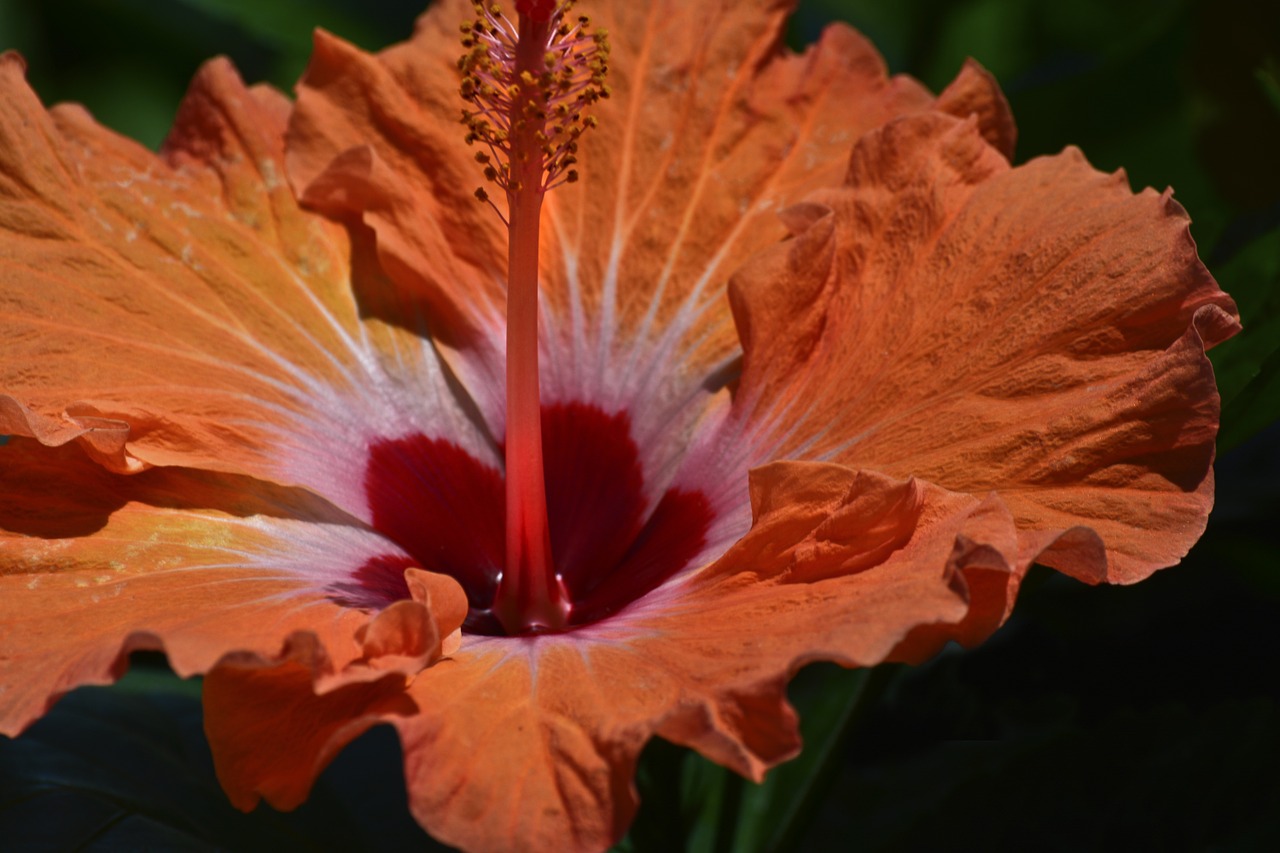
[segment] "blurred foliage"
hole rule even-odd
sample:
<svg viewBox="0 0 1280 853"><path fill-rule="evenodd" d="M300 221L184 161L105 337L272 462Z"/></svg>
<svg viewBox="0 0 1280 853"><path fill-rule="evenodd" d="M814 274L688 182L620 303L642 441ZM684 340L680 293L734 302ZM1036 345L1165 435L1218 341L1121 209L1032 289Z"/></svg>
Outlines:
<svg viewBox="0 0 1280 853"><path fill-rule="evenodd" d="M1019 123L1018 161L1078 145L1101 170L1125 169L1134 187L1175 187L1207 264L1239 304L1246 331L1212 353L1224 401L1218 504L1205 537L1184 564L1134 588L1089 589L1048 572L1033 571L1012 622L978 651L945 654L924 667L851 674L820 666L802 672L792 688L808 747L758 787L665 743L647 749L638 776L645 803L624 850L1280 849L1280 685L1274 675L1280 600L1280 224L1280 5L1241 0L1079 0L1070 4L1012 0L801 0L790 41L801 47L833 20L849 21L876 42L892 71L913 74L937 91L971 55L999 77ZM231 811L213 779L192 684L173 680L155 660L143 659L117 688L77 690L21 739L0 743L0 838L18 849L419 849L428 841L407 815L395 735L375 729L338 757L305 807L286 817L264 807L247 816ZM267 80L287 91L305 66L313 26L323 26L370 50L407 37L420 5L416 0L58 0L0 0L0 45L26 54L31 83L47 102L83 101L106 125L158 147L187 81L204 58L227 53L249 80Z"/></svg>
<svg viewBox="0 0 1280 853"><path fill-rule="evenodd" d="M105 124L152 147L158 147L168 129L189 79L202 62L216 55L228 55L248 82L267 81L288 92L304 70L310 51L313 30L320 26L370 51L406 38L424 4L419 0L379 0L376 4L346 0L153 0L0 0L0 48L18 48L28 59L30 82L47 103L73 101L83 103Z"/></svg>
<svg viewBox="0 0 1280 853"><path fill-rule="evenodd" d="M246 815L232 808L217 783L203 731L198 681L181 681L171 674L158 656L136 655L130 672L113 688L83 688L72 693L20 738L0 745L0 846L13 851L222 850L307 851L373 849L447 849L433 843L409 816L397 739L387 726L368 733L353 750L339 756L320 778L307 803L289 816L264 807Z"/></svg>

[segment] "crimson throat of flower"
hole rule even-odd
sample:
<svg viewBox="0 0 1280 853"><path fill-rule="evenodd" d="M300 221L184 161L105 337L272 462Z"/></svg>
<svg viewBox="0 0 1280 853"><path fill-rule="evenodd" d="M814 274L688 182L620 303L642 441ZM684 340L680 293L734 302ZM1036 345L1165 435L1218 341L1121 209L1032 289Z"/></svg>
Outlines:
<svg viewBox="0 0 1280 853"><path fill-rule="evenodd" d="M540 218L544 193L563 183L577 181L575 166L579 136L596 121L583 110L609 94L604 81L609 48L604 31L591 31L587 17L570 17L573 0L517 0L515 23L494 3L475 2L475 18L461 26L466 53L458 63L463 76L460 92L471 108L462 111L469 144L477 145L476 160L482 165L486 179L505 191L507 204L508 262L506 365L506 559L494 599L493 613L509 635L564 630L570 623L571 601L552 555L544 471L538 357L538 294ZM493 204L483 187L475 193L481 201Z"/></svg>

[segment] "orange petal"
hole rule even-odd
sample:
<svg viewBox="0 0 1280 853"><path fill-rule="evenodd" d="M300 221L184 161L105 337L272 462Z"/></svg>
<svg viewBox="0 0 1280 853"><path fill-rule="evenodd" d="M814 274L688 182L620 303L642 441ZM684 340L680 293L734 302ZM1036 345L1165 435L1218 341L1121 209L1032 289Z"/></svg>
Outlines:
<svg viewBox="0 0 1280 853"><path fill-rule="evenodd" d="M1011 170L971 124L936 116L901 119L863 138L854 151L846 187L816 195L798 217L800 234L791 242L764 253L740 273L730 291L746 357L735 407L758 454L831 459L900 476L921 476L952 490L981 494L995 489L1012 511L1031 551L1057 543L1044 559L1081 578L1133 581L1178 560L1200 533L1212 501L1211 464L1219 403L1205 350L1238 330L1234 306L1197 259L1184 212L1165 193L1130 194L1123 177L1098 174L1074 150ZM1077 528L1091 528L1106 545L1106 559L1093 536ZM735 425L722 441L742 443Z"/></svg>
<svg viewBox="0 0 1280 853"><path fill-rule="evenodd" d="M786 236L776 213L816 188L838 182L853 141L893 117L928 110L936 102L922 86L906 77L889 78L882 60L867 41L846 27L835 26L800 57L779 49L787 9L773 1L696 6L673 0L644 3L602 0L588 10L594 26L609 29L612 52L611 97L593 109L601 124L581 139L582 180L548 195L542 282L547 359L543 368L544 400L590 400L611 412L643 399L638 426L656 456L674 451L660 439L679 436L717 378L712 374L737 355L737 342L722 296L729 273L753 252ZM473 13L465 0L444 0L422 17L412 42L374 56L320 33L290 129L290 174L307 203L338 218L361 221L376 231L380 262L402 289L423 295L434 316L443 317L458 371L496 435L502 426L500 321L503 303L505 236L496 216L469 195L484 180L458 122L458 24ZM993 137L1012 137L1008 109L988 77L969 67L939 105L991 122Z"/></svg>
<svg viewBox="0 0 1280 853"><path fill-rule="evenodd" d="M317 697L314 682L333 673L332 663L311 634L296 634L289 638L278 661L241 653L227 656L206 675L203 685L205 730L213 749L217 776L235 807L251 811L263 796L280 809L294 809L306 799L316 777L343 747L385 716L413 714L416 708L404 689L404 674L386 673L373 680L348 683ZM280 718L289 719L289 726L279 726Z"/></svg>
<svg viewBox="0 0 1280 853"><path fill-rule="evenodd" d="M654 733L689 746L753 778L799 750L795 716L785 700L785 681L804 662L825 658L851 666L926 654L948 639L979 640L1001 619L1021 577L1013 520L999 502L950 493L931 485L813 463L776 463L754 473L752 485L757 524L741 543L703 573L652 595L629 611L571 634L511 639L467 637L457 654L420 673L407 688L416 713L382 709L380 697L366 709L353 709L361 730L375 713L401 730L413 814L436 838L474 850L597 850L617 841L634 813L636 799L631 780L639 752ZM258 712L245 731L227 727L214 741L220 767L267 750L254 778L235 779L237 803L253 801L244 791L259 791L280 806L296 802L296 787L275 785L272 779L311 779L333 741L278 739L296 719L329 720L322 697L300 707L293 696L271 706L277 688L241 684L245 700ZM217 701L232 714L237 704L225 696Z"/></svg>
<svg viewBox="0 0 1280 853"><path fill-rule="evenodd" d="M982 137L1008 160L1012 161L1017 135L1013 117L1007 101L994 77L973 59L969 59L962 68L960 74L939 96L934 105L935 110L960 118L976 117Z"/></svg>
<svg viewBox="0 0 1280 853"><path fill-rule="evenodd" d="M275 91L245 88L226 61L214 61L200 71L182 107L161 156L99 127L80 107L60 106L46 113L23 79L21 62L12 54L0 59L0 267L0 334L6 346L0 370L0 432L36 437L51 445L75 439L112 471L136 471L154 465L176 465L245 473L311 488L363 516L364 449L373 435L416 429L441 434L475 433L448 389L429 343L421 340L415 316L403 316L400 326L363 322L352 288L347 232L298 206L284 180L283 135L289 103Z"/></svg>
<svg viewBox="0 0 1280 853"><path fill-rule="evenodd" d="M123 673L129 652L141 648L165 650L175 671L184 676L205 671L229 651L275 657L286 635L302 631L325 650L333 672L320 689L381 677L384 672L415 673L451 647L466 608L461 589L451 579L409 572L415 600L401 602L378 615L348 605L344 592L368 560L404 556L398 548L303 490L271 486L242 477L160 468L130 477L108 473L72 447L45 448L27 439L13 439L0 450L0 681L0 731L13 734L46 711L57 697L78 685L109 683Z"/></svg>
<svg viewBox="0 0 1280 853"><path fill-rule="evenodd" d="M93 408L83 404L68 406L60 418L39 414L9 395L0 394L0 435L35 438L44 445L56 447L78 439L88 455L108 469L121 473L133 473L147 467L127 452L126 445L130 431L129 424L123 421L101 417Z"/></svg>
<svg viewBox="0 0 1280 853"><path fill-rule="evenodd" d="M1014 518L994 494L980 499L916 479L896 480L883 474L816 462L774 462L750 472L750 488L753 522L750 532L713 564L691 578L688 590L672 590L682 598L675 611L687 606L699 610L736 607L735 593L775 599L780 595L818 596L815 602L775 607L774 619L793 620L793 630L760 631L761 639L778 640L806 659L835 659L847 665L872 665L891 655L902 658L903 629L930 628L934 646L926 651L918 638L912 641L912 659L930 655L949 639L974 646L1004 622L1029 562L1021 558ZM814 650L839 648L839 654L814 656ZM809 632L795 630L810 621ZM828 631L836 641L819 639ZM858 624L847 624L853 611ZM727 608L725 625L733 624Z"/></svg>
<svg viewBox="0 0 1280 853"><path fill-rule="evenodd" d="M409 568L405 576L413 598L396 602L354 633L361 648L360 660L340 670L311 633L298 632L287 639L283 651L272 659L256 653L240 652L225 655L204 679L205 729L212 745L218 777L236 807L251 811L263 797L280 809L294 809L306 799L316 777L346 744L385 717L411 715L418 709L405 691L405 675L412 675L458 649L467 603L458 584L444 576Z"/></svg>
<svg viewBox="0 0 1280 853"><path fill-rule="evenodd" d="M468 603L459 585L447 576L412 568L406 570L406 583L412 598L398 601L383 610L355 635L361 646L361 662L376 670L396 670L408 673L415 673L444 655L456 650L460 642L460 628L467 614Z"/></svg>
<svg viewBox="0 0 1280 853"><path fill-rule="evenodd" d="M418 43L401 46L374 57L320 30L316 34L312 58L298 89L298 103L289 127L288 169L301 197L310 206L337 218L361 221L376 230L380 263L403 289L424 296L428 313L449 342L485 343L474 340L478 328L490 335L503 316L506 236L499 220L473 197L477 168L457 120L462 104L455 62L461 51L456 29L464 14L458 3L437 4L419 24ZM440 6L452 6L455 12L443 32L431 26L445 18Z"/></svg>

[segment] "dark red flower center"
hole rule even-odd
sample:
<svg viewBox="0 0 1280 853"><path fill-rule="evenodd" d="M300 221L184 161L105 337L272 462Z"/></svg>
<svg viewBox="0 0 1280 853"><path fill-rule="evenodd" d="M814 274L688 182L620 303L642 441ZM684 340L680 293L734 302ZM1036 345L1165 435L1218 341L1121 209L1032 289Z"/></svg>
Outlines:
<svg viewBox="0 0 1280 853"><path fill-rule="evenodd" d="M543 407L541 417L550 539L555 563L569 595L568 629L599 621L638 599L682 569L702 550L712 519L710 503L700 492L669 488L649 509L639 455L626 414L607 414L593 406L577 403ZM353 605L382 606L409 595L402 573L410 565L453 576L466 591L471 607L465 630L498 636L507 633L491 611L505 559L505 486L502 473L450 442L418 435L374 444L364 478L374 526L412 557L386 556L370 560L356 572L348 598Z"/></svg>

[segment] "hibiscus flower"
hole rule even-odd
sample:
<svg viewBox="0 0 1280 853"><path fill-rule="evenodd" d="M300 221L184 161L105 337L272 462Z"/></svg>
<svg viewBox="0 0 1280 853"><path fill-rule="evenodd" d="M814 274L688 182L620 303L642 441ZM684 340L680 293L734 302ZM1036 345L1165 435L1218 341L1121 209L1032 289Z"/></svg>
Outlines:
<svg viewBox="0 0 1280 853"><path fill-rule="evenodd" d="M1122 175L1100 175L1074 149L1011 168L1014 126L996 84L973 63L937 98L906 77L892 77L862 37L837 25L801 56L779 47L789 3L595 2L583 10L612 34L607 84L598 81L572 150L548 144L567 183L545 194L533 251L507 251L523 218L495 192L492 207L473 198L482 172L459 117L458 24L475 18L469 2L435 3L409 42L373 56L322 32L295 104L214 61L199 72L159 155L106 131L76 106L41 107L15 54L0 57L0 432L14 436L0 451L0 730L15 735L74 686L114 681L136 649L162 650L179 675L204 674L206 723L220 779L236 806L297 806L328 759L372 724L398 729L413 815L433 836L468 849L601 849L622 835L637 806L632 780L638 753L656 735L756 779L801 748L785 684L802 664L823 659L851 667L927 657L947 642L978 643L1007 619L1024 572L1036 561L1088 582L1131 583L1179 560L1202 531L1210 507L1218 399L1205 350L1238 330L1235 307L1198 260L1185 214L1167 193L1131 193ZM508 43L533 32L564 46L563 62L599 55L560 6L522 0ZM538 361L535 404L508 405L508 330L519 316ZM511 445L539 453L545 507L512 522ZM536 315L515 306L516 281L536 280Z"/></svg>

